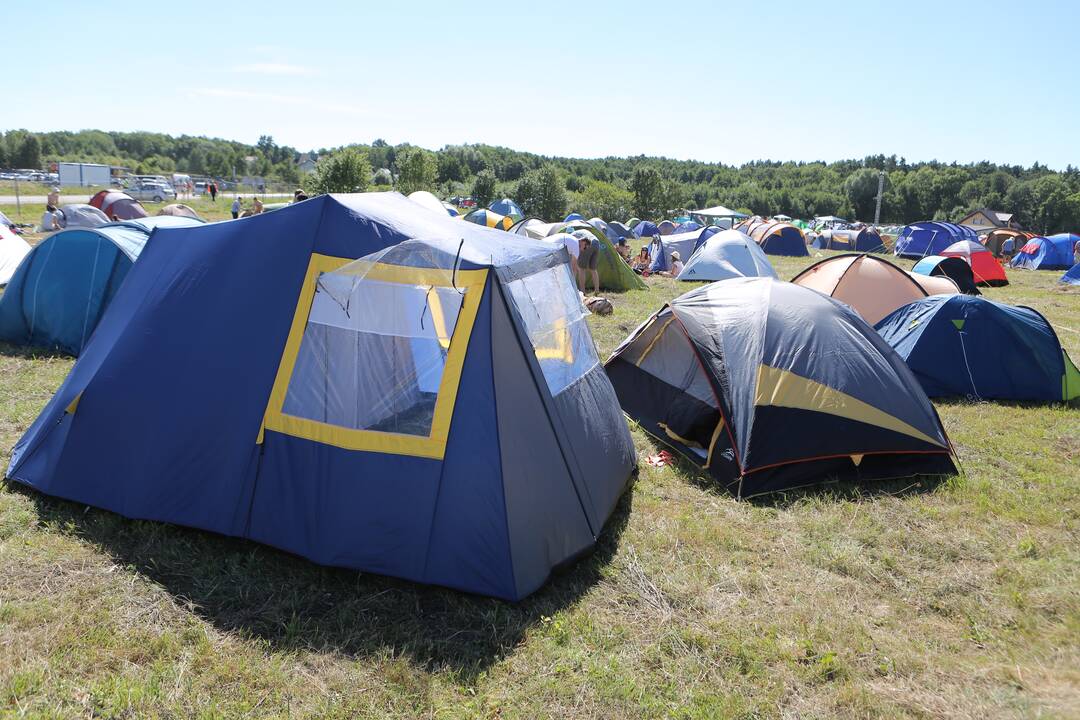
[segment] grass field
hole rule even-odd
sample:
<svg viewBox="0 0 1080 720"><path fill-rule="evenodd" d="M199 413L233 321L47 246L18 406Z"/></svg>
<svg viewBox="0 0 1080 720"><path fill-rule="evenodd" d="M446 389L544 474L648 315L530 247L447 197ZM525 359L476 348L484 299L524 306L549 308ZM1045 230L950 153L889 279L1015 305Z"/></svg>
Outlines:
<svg viewBox="0 0 1080 720"><path fill-rule="evenodd" d="M115 515L5 485L0 494L0 717L210 717L941 718L1080 718L1080 408L948 401L937 406L964 465L961 477L939 484L882 485L861 495L832 489L739 503L687 468L642 468L595 550L526 601L515 605L309 563L251 543ZM67 373L73 360L0 346L0 463ZM1050 319L1073 358L1080 360L1080 293L1055 287L1059 273L1014 272L1009 287L987 291L988 297L1034 306ZM602 357L651 312L689 286L657 278L643 291L613 296L615 314L590 320ZM773 258L782 277L790 277L809 260ZM634 430L640 456L656 452L652 440Z"/></svg>

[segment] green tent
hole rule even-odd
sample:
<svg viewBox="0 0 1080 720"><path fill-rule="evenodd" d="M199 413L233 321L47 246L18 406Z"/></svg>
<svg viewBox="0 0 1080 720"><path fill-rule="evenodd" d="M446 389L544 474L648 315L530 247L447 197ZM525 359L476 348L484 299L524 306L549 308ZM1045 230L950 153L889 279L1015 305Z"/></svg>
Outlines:
<svg viewBox="0 0 1080 720"><path fill-rule="evenodd" d="M611 241L601 232L587 222L575 221L544 224L532 224L524 228L524 234L539 240L558 233L571 234L579 230L587 231L598 240L601 249L598 265L600 286L606 290L621 291L647 288L644 282L619 255Z"/></svg>

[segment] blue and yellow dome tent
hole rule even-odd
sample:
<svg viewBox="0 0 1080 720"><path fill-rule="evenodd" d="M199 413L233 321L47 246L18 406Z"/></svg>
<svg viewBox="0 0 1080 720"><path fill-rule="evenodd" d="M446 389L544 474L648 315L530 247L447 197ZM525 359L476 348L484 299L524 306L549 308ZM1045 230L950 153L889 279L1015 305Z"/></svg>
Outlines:
<svg viewBox="0 0 1080 720"><path fill-rule="evenodd" d="M959 295L933 295L899 308L876 325L877 332L904 358L929 397L966 397L991 400L1062 402L1080 397L1080 373L1063 349L1057 336L1047 320L1033 309L1006 305L985 298Z"/></svg>
<svg viewBox="0 0 1080 720"><path fill-rule="evenodd" d="M563 249L421 212L400 194L322 196L243 221L156 232L68 377L13 451L7 476L43 492L138 518L169 522L255 540L330 565L359 569L509 599L520 599L541 586L553 568L591 547L612 511L635 465L633 443L593 344Z"/></svg>
<svg viewBox="0 0 1080 720"><path fill-rule="evenodd" d="M511 218L512 224L526 217L521 208L512 200L508 198L504 198L493 202L488 206L490 210L502 216Z"/></svg>
<svg viewBox="0 0 1080 720"><path fill-rule="evenodd" d="M464 220L471 223L490 228L508 231L515 224L512 218L501 215L491 210L483 209L478 209L470 212L464 216Z"/></svg>
<svg viewBox="0 0 1080 720"><path fill-rule="evenodd" d="M955 472L950 443L933 407L904 362L851 308L812 290L771 278L733 278L698 287L667 304L628 337L605 364L624 411L646 431L679 452L735 494L743 497L838 479L862 480Z"/></svg>
<svg viewBox="0 0 1080 720"><path fill-rule="evenodd" d="M24 257L0 299L0 339L13 344L59 351L78 356L144 248L151 233L158 227L186 227L201 224L195 219L170 216L140 218L91 228L82 227L58 231L36 246Z"/></svg>

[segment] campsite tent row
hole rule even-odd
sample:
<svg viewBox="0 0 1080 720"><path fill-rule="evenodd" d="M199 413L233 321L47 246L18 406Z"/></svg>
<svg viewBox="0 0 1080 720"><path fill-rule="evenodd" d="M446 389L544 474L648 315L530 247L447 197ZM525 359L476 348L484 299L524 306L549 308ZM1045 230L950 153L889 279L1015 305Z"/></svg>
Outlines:
<svg viewBox="0 0 1080 720"><path fill-rule="evenodd" d="M615 252L605 234L591 224L522 222L518 239L425 210L395 193L320 197L236 222L155 230L63 385L12 453L8 476L44 492L123 513L251 538L327 564L352 567L514 600L542 585L551 570L594 544L637 462L621 409L742 497L838 477L862 480L906 474L954 472L950 444L933 408L904 362L855 311L827 296L771 277L735 278L697 288L664 308L636 330L602 369L568 265L567 230ZM759 245L742 234L712 233L699 248L739 246L743 255L718 255L741 274L772 270ZM833 291L863 274L849 264ZM922 288L913 278L878 258L857 256L859 264L883 263Z"/></svg>

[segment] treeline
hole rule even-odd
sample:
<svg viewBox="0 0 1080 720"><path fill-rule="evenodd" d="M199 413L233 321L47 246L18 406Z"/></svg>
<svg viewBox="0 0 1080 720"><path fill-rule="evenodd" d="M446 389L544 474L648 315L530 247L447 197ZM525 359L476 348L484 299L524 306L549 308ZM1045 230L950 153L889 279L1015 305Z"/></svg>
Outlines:
<svg viewBox="0 0 1080 720"><path fill-rule="evenodd" d="M805 218L822 214L869 221L873 219L880 171L885 171L880 222L902 224L927 219L957 220L971 210L986 207L1014 213L1026 228L1047 233L1080 229L1080 171L1071 166L1059 173L1037 163L1029 167L976 163L908 162L902 157L879 155L834 162L752 162L740 166L650 157L580 159L543 156L489 145L451 145L436 151L378 141L350 146L349 166L355 173L366 169L367 177L330 182L329 167L304 181L312 190L390 186L403 190L428 189L444 197L471 194L483 201L505 195L514 198L528 211L550 219L562 211L574 210L588 216L623 219L633 215L655 219L683 208L698 208L718 204L763 215L785 214ZM128 166L137 172L206 174L222 177L256 175L294 184L302 179L297 164L301 156L296 148L278 145L266 134L254 145L219 139L140 132L127 133L96 131L34 133L16 129L0 135L0 166L36 168L52 160L79 160ZM325 165L346 148L323 149L310 153Z"/></svg>
<svg viewBox="0 0 1080 720"><path fill-rule="evenodd" d="M80 161L126 167L138 174L167 174L178 172L223 178L255 176L295 183L300 179L297 164L300 155L294 148L277 145L271 136L263 135L255 145L225 140L183 135L179 137L149 132L109 132L97 130L63 131L36 133L25 130L12 130L0 135L0 167L27 169L43 169L47 163L58 161Z"/></svg>

